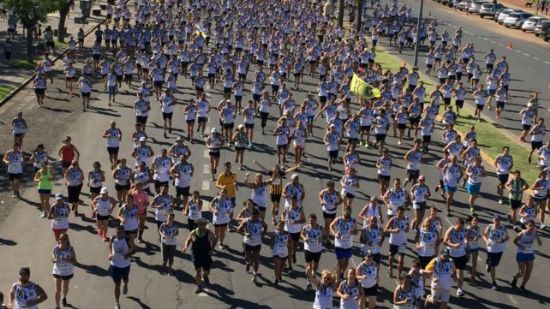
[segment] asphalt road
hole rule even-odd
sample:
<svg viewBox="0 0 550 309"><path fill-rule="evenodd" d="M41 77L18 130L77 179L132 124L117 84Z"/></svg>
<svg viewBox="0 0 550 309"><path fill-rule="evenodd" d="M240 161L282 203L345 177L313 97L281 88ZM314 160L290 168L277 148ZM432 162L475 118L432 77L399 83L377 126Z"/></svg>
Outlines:
<svg viewBox="0 0 550 309"><path fill-rule="evenodd" d="M502 118L497 120L494 109L490 111L484 110L484 119L490 118L491 122L497 123L509 131L519 136L521 132L521 119L517 112L525 107L529 94L534 91L541 91L539 105L542 109L538 112L541 117L547 116L546 110L550 105L550 93L547 88L550 82L550 44L530 33L524 33L519 30L506 28L489 19L482 19L477 15L468 15L430 0L424 0L424 17L436 18L439 22L438 33L442 33L445 27L451 36L461 26L463 30L463 45L467 43L474 43L476 51L476 60L484 66L484 55L492 48L498 58L505 55L510 66L511 79L510 90L510 97ZM419 16L420 1L405 0L404 3L413 8L413 16ZM414 52L408 48L399 56L409 63L414 63ZM425 53L422 49L419 60L419 67L425 70ZM512 49L508 48L508 43L512 43ZM467 100L471 105L473 100Z"/></svg>
<svg viewBox="0 0 550 309"><path fill-rule="evenodd" d="M148 229L143 236L147 243L141 244L132 267L129 294L121 298L122 308L283 308L309 308L313 299L313 293L306 293L302 266L297 267L297 278L285 277L285 283L275 288L271 284L273 278L269 248L265 244L262 249L261 278L255 286L245 272L240 254L242 238L239 234L228 234L227 242L229 249L216 255L211 277L212 285L203 293L195 296L193 281L194 271L188 255L178 252L175 264L176 273L174 278L160 274L161 257L154 229L153 216L149 214ZM111 107L107 106L107 96L97 83L92 98L92 110L86 113L79 112L80 102L78 97L67 98L62 80L57 79L49 89L46 104L52 109L40 111L32 99L32 90L26 89L19 94L0 111L0 115L22 109L35 114L43 113L45 120L40 126L31 126L29 135L54 145L66 135L70 135L82 154L81 165L84 171L90 170L92 161L100 161L104 167L108 167L108 156L101 135L111 120L116 120L124 135L120 156L129 158L132 143L129 136L132 132L134 119L131 105L135 97L135 90L122 86L122 95L117 96L118 103ZM50 297L41 308L54 307L50 255L54 242L49 220L41 219L36 206L39 197L34 189L25 190L22 201L8 200L4 203L15 203L13 211L0 226L0 236L4 245L0 247L0 289L6 293L17 278L17 272L20 266L31 266L31 279L42 285ZM89 206L89 197L83 195L85 205L79 209L87 216L83 218L70 216L71 228L69 233L80 263L71 282L68 301L75 308L113 308L112 281L108 276L107 246L96 236ZM528 286L531 292L528 296L522 296L508 286L507 282L516 271L515 250L510 242L498 271L499 292L490 291L485 272L482 283L476 284L464 283L465 297L460 300L453 296L450 303L456 308L545 308L550 301L547 292L550 285L541 271L549 266L548 232L543 232L544 246L537 249L537 258L534 274ZM326 170L325 149L320 140L326 126L321 118L316 121L315 136L309 139L306 148L307 157L305 166L299 170L301 182L306 186L305 213L322 214L316 195L328 179L338 181L343 170L340 164L333 173ZM178 100L175 116L175 132L165 139L162 134L160 110L154 101L147 131L156 154L173 142L177 134L183 134L183 102L191 97L190 81L179 79L177 96ZM352 205L355 216L368 196L377 193L376 172L373 166L376 156L375 150L360 148L362 163L359 169L361 192ZM208 200L216 194L208 172L208 163L202 142L190 146L193 154L189 161L196 167L191 189L200 189L204 199ZM507 209L495 202L496 181L492 175L484 179L481 197L477 203L484 226L493 212L505 213ZM270 166L274 159L274 136L262 136L257 128L254 151L247 151L245 158L253 173L252 158ZM394 177L405 177L402 155L411 145L411 140L398 147L394 138L388 138L394 162ZM440 147L433 147L432 152L421 167L432 190L437 180L433 165L440 154ZM391 308L389 295L395 286L395 281L386 277L383 266L380 278L382 287L378 304L380 308ZM462 216L467 215L466 194L461 187L455 197L459 202L456 206ZM336 260L333 252L327 250L321 259L321 268L333 269ZM314 82L307 77L305 91L292 91L297 101L303 100L306 91L314 90ZM186 234L184 217L179 211L175 217L181 227L179 240L182 244ZM221 84L209 91L212 103L219 103ZM234 161L234 151L223 149L220 162ZM239 202L248 197L251 190L240 188L237 198ZM211 111L208 127L218 125L217 116ZM67 192L58 177L54 192ZM432 203L443 209L440 197L436 193ZM413 252L409 249L405 265L409 266ZM438 141L442 129L437 128L433 138ZM360 262L360 258L355 253L350 265ZM114 192L113 181L108 177L107 186ZM301 251L298 255L298 266L304 262ZM64 117L64 123L55 123L55 117ZM48 127L48 119L57 126L55 130ZM268 132L274 128L274 121L269 121ZM237 171L238 176L242 181L245 171ZM246 91L244 101L252 97ZM480 272L484 263L480 261L478 267ZM409 248L413 246L410 232ZM387 241L382 252L387 253ZM54 148L48 148L51 154L55 153ZM451 222L445 217L445 226Z"/></svg>

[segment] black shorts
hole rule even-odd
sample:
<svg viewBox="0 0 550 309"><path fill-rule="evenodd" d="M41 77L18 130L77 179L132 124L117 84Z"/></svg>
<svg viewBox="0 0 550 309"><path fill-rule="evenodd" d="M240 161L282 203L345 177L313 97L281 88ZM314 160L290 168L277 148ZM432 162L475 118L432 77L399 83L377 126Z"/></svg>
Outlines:
<svg viewBox="0 0 550 309"><path fill-rule="evenodd" d="M247 148L239 146L235 146L235 150L238 151L243 151Z"/></svg>
<svg viewBox="0 0 550 309"><path fill-rule="evenodd" d="M336 213L330 214L332 213L326 213L328 212L323 211L323 218L325 219L329 219L334 220L336 217Z"/></svg>
<svg viewBox="0 0 550 309"><path fill-rule="evenodd" d="M407 176L409 181L416 180L414 181L418 180L418 179L420 175L420 171L418 170L407 170Z"/></svg>
<svg viewBox="0 0 550 309"><path fill-rule="evenodd" d="M195 120L196 119L188 119L190 120L186 120L186 123L189 125L194 124Z"/></svg>
<svg viewBox="0 0 550 309"><path fill-rule="evenodd" d="M382 175L378 174L378 180L379 182L382 181L390 182L391 178L391 176L389 175Z"/></svg>
<svg viewBox="0 0 550 309"><path fill-rule="evenodd" d="M127 281L129 277L130 267L130 266L123 268L112 266L109 267L109 272L113 281L116 283L120 283L122 280Z"/></svg>
<svg viewBox="0 0 550 309"><path fill-rule="evenodd" d="M131 187L130 184L125 185L115 184L115 190L118 191L128 191L130 188Z"/></svg>
<svg viewBox="0 0 550 309"><path fill-rule="evenodd" d="M155 180L154 182L154 186L156 190L160 189L163 186L167 186L169 185L169 181L165 181L163 182Z"/></svg>
<svg viewBox="0 0 550 309"><path fill-rule="evenodd" d="M91 194L100 194L101 188L102 187L90 187L89 189Z"/></svg>
<svg viewBox="0 0 550 309"><path fill-rule="evenodd" d="M23 174L21 173L8 173L9 179L10 181L14 180L18 179L17 180L21 179Z"/></svg>
<svg viewBox="0 0 550 309"><path fill-rule="evenodd" d="M431 141L431 135L423 135L422 137L422 141L425 143L430 143Z"/></svg>
<svg viewBox="0 0 550 309"><path fill-rule="evenodd" d="M274 202L279 203L281 199L281 194L270 194L270 198L271 202L276 203Z"/></svg>
<svg viewBox="0 0 550 309"><path fill-rule="evenodd" d="M176 195L182 195L184 197L189 197L190 195L190 187L177 187L176 185Z"/></svg>
<svg viewBox="0 0 550 309"><path fill-rule="evenodd" d="M289 233L289 239L293 240L295 242L299 242L301 234L300 232L295 232L297 233Z"/></svg>
<svg viewBox="0 0 550 309"><path fill-rule="evenodd" d="M463 255L465 256L457 257L452 257L452 259L454 262L456 269L460 270L464 270L466 269L467 259L467 255Z"/></svg>
<svg viewBox="0 0 550 309"><path fill-rule="evenodd" d="M163 112L162 115L163 115L163 119L165 120L169 119L167 120L171 120L173 115L173 113L167 113Z"/></svg>
<svg viewBox="0 0 550 309"><path fill-rule="evenodd" d="M63 280L63 281L72 279L74 275L72 274L64 276L55 274L53 274L53 276L54 278Z"/></svg>
<svg viewBox="0 0 550 309"><path fill-rule="evenodd" d="M376 297L378 293L378 288L379 288L378 284L375 284L375 285L369 288L367 288L363 287L363 291L365 296L367 297L371 296L375 296Z"/></svg>
<svg viewBox="0 0 550 309"><path fill-rule="evenodd" d="M490 266L491 267L497 267L499 264L503 253L502 252L496 253L487 252L487 259L486 264Z"/></svg>
<svg viewBox="0 0 550 309"><path fill-rule="evenodd" d="M207 122L208 118L209 117L198 117L197 119L199 123L203 123Z"/></svg>
<svg viewBox="0 0 550 309"><path fill-rule="evenodd" d="M386 134L376 134L375 136L376 142L385 141L386 137Z"/></svg>
<svg viewBox="0 0 550 309"><path fill-rule="evenodd" d="M163 82L164 81L154 81L153 83L155 88L162 88Z"/></svg>
<svg viewBox="0 0 550 309"><path fill-rule="evenodd" d="M228 225L228 223L223 223L225 224L214 224L214 227L218 228L219 227L227 227Z"/></svg>
<svg viewBox="0 0 550 309"><path fill-rule="evenodd" d="M40 89L35 88L34 90L35 94L40 95L41 95L45 94L45 90L47 90L42 88Z"/></svg>
<svg viewBox="0 0 550 309"><path fill-rule="evenodd" d="M234 123L223 123L223 128L227 130L233 130L234 126Z"/></svg>
<svg viewBox="0 0 550 309"><path fill-rule="evenodd" d="M537 141L533 141L532 140L531 145L532 150L536 150L541 148L543 146L543 142L541 141L535 142Z"/></svg>
<svg viewBox="0 0 550 309"><path fill-rule="evenodd" d="M135 117L136 123L142 124L146 124L148 117L146 116L137 116Z"/></svg>
<svg viewBox="0 0 550 309"><path fill-rule="evenodd" d="M509 174L499 174L501 175L497 175L500 183L502 185L506 184L509 178Z"/></svg>
<svg viewBox="0 0 550 309"><path fill-rule="evenodd" d="M79 201L79 196L81 192L82 188L82 184L75 186L69 186L67 187L68 193L67 202L70 203L78 203Z"/></svg>
<svg viewBox="0 0 550 309"><path fill-rule="evenodd" d="M110 219L110 215L105 216L97 215L96 216L97 221L108 221Z"/></svg>
<svg viewBox="0 0 550 309"><path fill-rule="evenodd" d="M254 123L245 123L245 128L249 129L253 129L254 127Z"/></svg>
<svg viewBox="0 0 550 309"><path fill-rule="evenodd" d="M389 249L390 255L393 256L397 254L402 255L404 255L404 253L399 253L399 247L398 245L390 244Z"/></svg>
<svg viewBox="0 0 550 309"><path fill-rule="evenodd" d="M409 122L411 126L415 126L419 124L420 120L420 118L418 115L417 117L413 117L409 118Z"/></svg>
<svg viewBox="0 0 550 309"><path fill-rule="evenodd" d="M476 104L476 110L481 111L483 111L484 105L482 105Z"/></svg>
<svg viewBox="0 0 550 309"><path fill-rule="evenodd" d="M221 157L220 156L220 152L219 150L217 151L209 151L209 156L217 158Z"/></svg>
<svg viewBox="0 0 550 309"><path fill-rule="evenodd" d="M322 251L316 253L305 250L304 251L304 258L306 263L310 263L313 262L317 264L319 263L322 252Z"/></svg>
<svg viewBox="0 0 550 309"><path fill-rule="evenodd" d="M522 204L522 201L520 200L509 199L509 202L510 208L515 210L520 208Z"/></svg>
<svg viewBox="0 0 550 309"><path fill-rule="evenodd" d="M398 129L403 130L407 128L407 125L404 123L398 123L397 125Z"/></svg>
<svg viewBox="0 0 550 309"><path fill-rule="evenodd" d="M505 102L499 101L496 102L496 107L502 109L504 108L505 104Z"/></svg>
<svg viewBox="0 0 550 309"><path fill-rule="evenodd" d="M287 149L288 145L289 144L285 144L281 145L277 145L277 149L279 150L283 150Z"/></svg>
<svg viewBox="0 0 550 309"><path fill-rule="evenodd" d="M119 151L119 147L107 147L107 151L109 155L118 155Z"/></svg>
<svg viewBox="0 0 550 309"><path fill-rule="evenodd" d="M464 100L455 100L455 103L458 108L462 108L464 104Z"/></svg>
<svg viewBox="0 0 550 309"><path fill-rule="evenodd" d="M522 129L528 131L531 129L531 125L523 124L522 125Z"/></svg>
<svg viewBox="0 0 550 309"><path fill-rule="evenodd" d="M435 256L417 256L421 267L423 269L427 268L426 267L434 257Z"/></svg>
<svg viewBox="0 0 550 309"><path fill-rule="evenodd" d="M361 126L360 128L361 132L370 132L371 128L371 126L369 125L367 126Z"/></svg>
<svg viewBox="0 0 550 309"><path fill-rule="evenodd" d="M253 246L246 244L244 244L244 248L246 252L247 251L260 252L261 248L261 244L259 245Z"/></svg>
<svg viewBox="0 0 550 309"><path fill-rule="evenodd" d="M337 159L338 157L338 155L339 151L337 150L330 150L332 151L328 151L328 153L329 157L333 159Z"/></svg>
<svg viewBox="0 0 550 309"><path fill-rule="evenodd" d="M138 232L138 229L134 229L136 230L126 230L125 229L124 234L129 237L132 236L137 236Z"/></svg>

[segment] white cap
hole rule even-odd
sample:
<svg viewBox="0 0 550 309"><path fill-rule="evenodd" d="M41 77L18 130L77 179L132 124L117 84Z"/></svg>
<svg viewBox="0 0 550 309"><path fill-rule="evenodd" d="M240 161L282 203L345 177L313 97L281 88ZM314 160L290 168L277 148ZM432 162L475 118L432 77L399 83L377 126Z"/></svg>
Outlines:
<svg viewBox="0 0 550 309"><path fill-rule="evenodd" d="M299 175L295 173L291 175L291 179L293 180L299 176Z"/></svg>
<svg viewBox="0 0 550 309"><path fill-rule="evenodd" d="M211 129L211 133L217 133L218 131L216 127L214 127Z"/></svg>
<svg viewBox="0 0 550 309"><path fill-rule="evenodd" d="M108 193L108 188L106 187L102 187L100 191L101 194Z"/></svg>
<svg viewBox="0 0 550 309"><path fill-rule="evenodd" d="M146 141L146 137L143 136L139 138L139 141L142 142Z"/></svg>

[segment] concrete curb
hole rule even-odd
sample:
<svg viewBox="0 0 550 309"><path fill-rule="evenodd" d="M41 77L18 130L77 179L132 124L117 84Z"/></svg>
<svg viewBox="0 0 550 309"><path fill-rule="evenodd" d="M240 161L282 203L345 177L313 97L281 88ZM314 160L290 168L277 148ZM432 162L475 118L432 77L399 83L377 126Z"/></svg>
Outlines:
<svg viewBox="0 0 550 309"><path fill-rule="evenodd" d="M20 91L25 87L32 81L33 81L35 77L34 74L33 74L25 80L17 87L13 90L5 97L1 100L0 101L0 107L1 107L17 94ZM105 23L106 19L106 17L105 17L93 27L88 30L85 34L85 38L90 34L96 30L99 26ZM52 60L54 64L60 59L64 56L68 49L64 49L63 51Z"/></svg>

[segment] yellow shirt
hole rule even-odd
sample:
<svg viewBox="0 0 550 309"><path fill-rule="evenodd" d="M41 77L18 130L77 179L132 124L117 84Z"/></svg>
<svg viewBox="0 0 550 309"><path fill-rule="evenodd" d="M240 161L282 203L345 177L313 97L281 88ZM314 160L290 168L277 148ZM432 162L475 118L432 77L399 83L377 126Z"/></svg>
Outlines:
<svg viewBox="0 0 550 309"><path fill-rule="evenodd" d="M227 196L231 198L237 197L236 196L236 184L237 182L235 173L231 173L230 175L226 175L225 171L224 173L220 174L217 179L216 186L225 186L225 187L227 191Z"/></svg>

